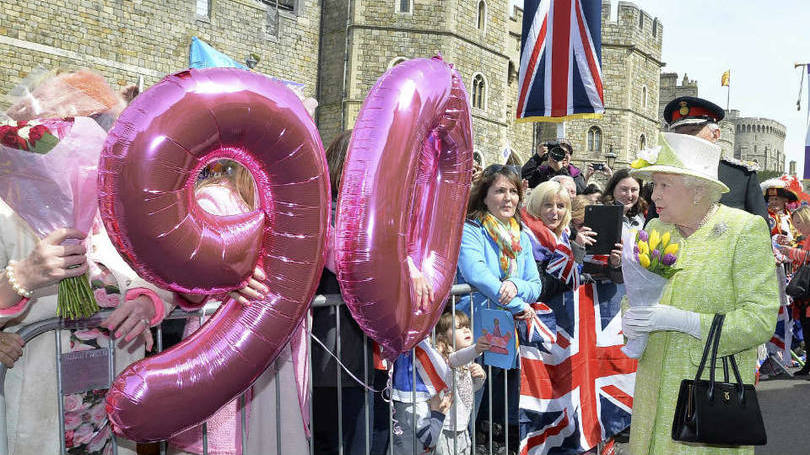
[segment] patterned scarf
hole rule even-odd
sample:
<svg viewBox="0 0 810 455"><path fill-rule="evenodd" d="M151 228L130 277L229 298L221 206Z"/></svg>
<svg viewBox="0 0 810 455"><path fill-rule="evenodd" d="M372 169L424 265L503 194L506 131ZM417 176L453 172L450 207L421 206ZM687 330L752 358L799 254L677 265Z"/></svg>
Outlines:
<svg viewBox="0 0 810 455"><path fill-rule="evenodd" d="M517 271L517 255L522 249L520 243L520 228L518 223L513 217L509 219L509 224L508 226L489 213L482 218L482 224L490 236L496 243L499 248L499 261L502 279L511 277Z"/></svg>

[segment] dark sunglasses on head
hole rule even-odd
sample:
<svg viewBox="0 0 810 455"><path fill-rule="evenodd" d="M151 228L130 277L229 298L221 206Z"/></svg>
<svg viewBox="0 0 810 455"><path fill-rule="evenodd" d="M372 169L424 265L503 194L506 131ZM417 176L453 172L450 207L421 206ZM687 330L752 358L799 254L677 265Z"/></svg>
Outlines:
<svg viewBox="0 0 810 455"><path fill-rule="evenodd" d="M506 171L514 174L519 175L519 170L518 172L517 166L511 165L493 164L484 169L482 176L489 176L498 173L503 173L505 169Z"/></svg>

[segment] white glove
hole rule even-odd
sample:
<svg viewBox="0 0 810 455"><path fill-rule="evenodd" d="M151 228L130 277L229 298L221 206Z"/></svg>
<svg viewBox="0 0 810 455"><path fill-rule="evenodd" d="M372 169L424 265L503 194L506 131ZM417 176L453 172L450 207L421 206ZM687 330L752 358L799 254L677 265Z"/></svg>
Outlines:
<svg viewBox="0 0 810 455"><path fill-rule="evenodd" d="M629 338L638 338L647 333L655 331L679 331L700 339L700 318L698 313L679 309L671 306L657 304L652 306L636 307L630 308L624 315L622 319L622 332Z"/></svg>

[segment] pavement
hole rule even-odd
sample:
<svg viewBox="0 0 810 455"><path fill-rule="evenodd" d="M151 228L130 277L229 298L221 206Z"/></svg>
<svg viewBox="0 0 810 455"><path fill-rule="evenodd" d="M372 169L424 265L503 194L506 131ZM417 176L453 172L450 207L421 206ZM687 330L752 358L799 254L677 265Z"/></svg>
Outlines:
<svg viewBox="0 0 810 455"><path fill-rule="evenodd" d="M761 380L756 388L761 411L766 428L768 441L767 445L756 448L755 455L810 455L810 381L807 376L794 376L781 375Z"/></svg>

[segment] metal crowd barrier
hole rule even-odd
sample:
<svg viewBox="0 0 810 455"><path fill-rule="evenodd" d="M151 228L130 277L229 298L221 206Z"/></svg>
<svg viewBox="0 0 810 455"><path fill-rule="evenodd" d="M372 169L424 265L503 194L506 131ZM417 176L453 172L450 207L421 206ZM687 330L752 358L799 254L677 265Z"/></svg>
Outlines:
<svg viewBox="0 0 810 455"><path fill-rule="evenodd" d="M27 342L53 330L56 348L57 381L60 441L60 453L65 454L62 372L60 359L62 330L88 329L97 328L112 310L102 310L91 318L73 321L55 317L26 325L16 332ZM344 306L340 295L318 295L313 300L312 307L336 306L335 318L336 330L336 357L341 359L340 320L340 311L349 311ZM344 447L342 421L343 417L342 386L341 378L343 369L338 366L336 373L338 418L337 453L341 455L356 455L356 451L351 454ZM487 372L489 415L488 439L484 445L489 455L495 454L493 436L493 406L494 402L492 382L492 367L487 367ZM200 318L201 322L216 311L218 304L209 304L196 311L189 312L176 308L165 319L185 319ZM363 407L364 411L365 443L363 454L371 455L371 429L370 408L373 404L373 392L366 391ZM276 371L275 385L276 399L276 442L278 455L292 455L282 454L283 438L280 415L281 407L279 377ZM503 374L504 447L509 448L508 426L508 378ZM393 440L395 425L393 414L393 403L388 398L388 437L386 454L394 455ZM457 297L471 294L473 290L467 284L453 286L449 303L455 319ZM0 455L8 455L5 409L0 410ZM311 435L314 435L312 395L313 389L311 361L312 341L311 336L308 340L309 363L310 423ZM242 447L246 448L247 436L245 398L244 394L239 397L240 410ZM110 333L109 352L109 383L115 378L115 338ZM364 334L364 367L363 382L370 385L369 372L374 368L368 364L368 341ZM475 415L471 415L471 430L472 454L478 454L476 436ZM156 346L158 353L163 350L163 330L159 325L156 329ZM451 387L454 399L449 413L456 414L456 393L455 375L451 374ZM7 368L0 363L0 396L5 396L4 384ZM208 454L208 440L206 424L202 425L203 454ZM415 454L419 454L415 430L411 435ZM160 443L160 454L165 455L168 451L166 440ZM315 455L314 436L309 439L310 454ZM411 413L411 428L416 429L415 413ZM117 441L113 437L113 453L117 455L118 451ZM454 453L458 453L457 439L453 436ZM415 383L416 368L413 368L412 383ZM415 389L411 401L416 402ZM287 398L293 400L298 400L297 395ZM471 325L475 317L470 314ZM308 317L309 330L312 322ZM455 340L455 325L452 334ZM432 337L435 342L435 332ZM456 433L461 429L455 428Z"/></svg>

